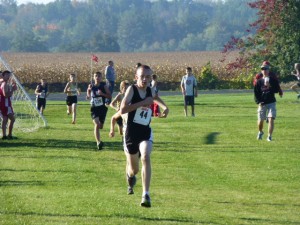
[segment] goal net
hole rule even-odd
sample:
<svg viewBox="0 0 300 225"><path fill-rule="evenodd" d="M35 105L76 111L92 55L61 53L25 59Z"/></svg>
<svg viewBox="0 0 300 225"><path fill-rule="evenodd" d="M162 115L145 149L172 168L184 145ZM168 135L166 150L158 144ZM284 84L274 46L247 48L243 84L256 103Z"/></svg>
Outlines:
<svg viewBox="0 0 300 225"><path fill-rule="evenodd" d="M43 115L38 111L34 103L31 99L26 91L19 81L13 71L9 83L15 82L17 85L17 90L13 92L12 100L12 104L14 111L16 120L14 126L14 130L25 132L31 132L35 131L41 127L47 127L47 122ZM3 70L7 70L12 71L9 65L6 62L0 54L0 60L1 64L0 68L3 72ZM2 127L2 117L0 120L0 124ZM2 131L0 128L0 134Z"/></svg>

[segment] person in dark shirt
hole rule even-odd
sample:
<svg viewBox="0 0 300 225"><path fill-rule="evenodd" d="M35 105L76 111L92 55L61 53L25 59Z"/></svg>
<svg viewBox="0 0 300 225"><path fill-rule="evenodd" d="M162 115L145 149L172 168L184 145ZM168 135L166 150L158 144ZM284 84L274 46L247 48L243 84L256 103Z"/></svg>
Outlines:
<svg viewBox="0 0 300 225"><path fill-rule="evenodd" d="M152 150L152 145L153 137L150 125L152 113L150 106L155 100L163 110L159 118L167 117L169 110L166 104L156 95L154 89L149 88L149 84L153 73L150 67L146 65L142 65L137 69L135 77L137 83L129 86L121 103L120 111L122 115L127 114L127 122L126 127L124 130L124 149L127 160L126 170L128 186L128 194L133 194L133 188L136 183L136 175L139 170L139 159L142 164L142 186L143 190L141 206L146 207L151 207L150 193L149 193L151 177L151 162L150 157Z"/></svg>
<svg viewBox="0 0 300 225"><path fill-rule="evenodd" d="M36 106L40 113L43 114L44 110L46 107L46 98L47 98L49 94L48 89L48 85L45 79L41 79L41 83L37 85L35 92L36 96Z"/></svg>
<svg viewBox="0 0 300 225"><path fill-rule="evenodd" d="M268 134L267 141L272 141L272 136L274 128L274 121L276 117L276 102L275 93L280 93L282 97L282 93L278 79L275 75L271 75L270 68L270 63L265 60L261 66L261 72L262 76L255 82L254 89L254 93L255 101L258 105L258 129L259 131L257 137L258 141L262 139L264 133L263 130L264 120L268 119L267 120L269 124L268 129Z"/></svg>
<svg viewBox="0 0 300 225"><path fill-rule="evenodd" d="M100 129L103 129L103 127L106 117L107 112L107 108L105 104L105 100L108 98L111 98L111 94L105 82L102 82L102 73L97 71L94 75L94 84L90 84L88 87L87 92L87 99L90 99L91 109L91 116L93 120L94 126L94 134L97 144L97 146L98 150L102 150L103 144L100 137Z"/></svg>

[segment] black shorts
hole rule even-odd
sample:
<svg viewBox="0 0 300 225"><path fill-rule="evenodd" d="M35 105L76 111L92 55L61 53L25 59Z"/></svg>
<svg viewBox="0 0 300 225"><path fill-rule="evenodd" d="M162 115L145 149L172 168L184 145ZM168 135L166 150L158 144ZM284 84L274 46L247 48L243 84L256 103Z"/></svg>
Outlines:
<svg viewBox="0 0 300 225"><path fill-rule="evenodd" d="M41 108L42 106L44 110L46 107L46 99L44 98L37 98L36 101L36 106L39 111Z"/></svg>
<svg viewBox="0 0 300 225"><path fill-rule="evenodd" d="M194 96L185 96L184 101L185 105L194 105Z"/></svg>
<svg viewBox="0 0 300 225"><path fill-rule="evenodd" d="M67 96L66 99L66 103L68 106L72 106L72 104L77 104L77 96Z"/></svg>
<svg viewBox="0 0 300 225"><path fill-rule="evenodd" d="M92 119L99 118L99 120L103 125L105 121L108 108L105 106L101 106L99 107L91 107L91 115Z"/></svg>
<svg viewBox="0 0 300 225"><path fill-rule="evenodd" d="M146 132L139 130L136 132L130 134L132 135L128 135L128 128L127 126L125 133L125 140L124 150L130 154L135 154L139 152L141 152L140 151L139 147L141 142L145 141L149 141L153 142L152 130L151 128Z"/></svg>

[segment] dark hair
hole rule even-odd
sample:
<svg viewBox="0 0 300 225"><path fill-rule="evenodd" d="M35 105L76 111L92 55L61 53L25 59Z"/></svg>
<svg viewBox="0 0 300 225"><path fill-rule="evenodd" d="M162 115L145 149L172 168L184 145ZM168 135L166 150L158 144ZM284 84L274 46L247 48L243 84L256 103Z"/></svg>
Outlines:
<svg viewBox="0 0 300 225"><path fill-rule="evenodd" d="M102 76L102 73L98 71L93 74L96 75L98 78L98 76Z"/></svg>
<svg viewBox="0 0 300 225"><path fill-rule="evenodd" d="M157 75L155 74L153 74L152 77L153 79L157 79Z"/></svg>
<svg viewBox="0 0 300 225"><path fill-rule="evenodd" d="M142 65L137 68L141 68L147 70L151 70L150 66L146 65Z"/></svg>
<svg viewBox="0 0 300 225"><path fill-rule="evenodd" d="M136 68L138 68L143 65L139 62L136 64Z"/></svg>
<svg viewBox="0 0 300 225"><path fill-rule="evenodd" d="M6 73L11 74L11 72L7 70L6 70L2 72L3 77Z"/></svg>
<svg viewBox="0 0 300 225"><path fill-rule="evenodd" d="M192 68L190 67L185 68L189 71L192 71Z"/></svg>

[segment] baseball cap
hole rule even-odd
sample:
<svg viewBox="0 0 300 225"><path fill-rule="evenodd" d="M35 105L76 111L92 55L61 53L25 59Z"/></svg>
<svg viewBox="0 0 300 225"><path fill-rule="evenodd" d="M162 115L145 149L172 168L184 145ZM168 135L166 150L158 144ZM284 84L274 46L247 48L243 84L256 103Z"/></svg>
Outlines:
<svg viewBox="0 0 300 225"><path fill-rule="evenodd" d="M270 62L266 61L264 61L261 66L261 69L265 69L269 70L270 68Z"/></svg>

